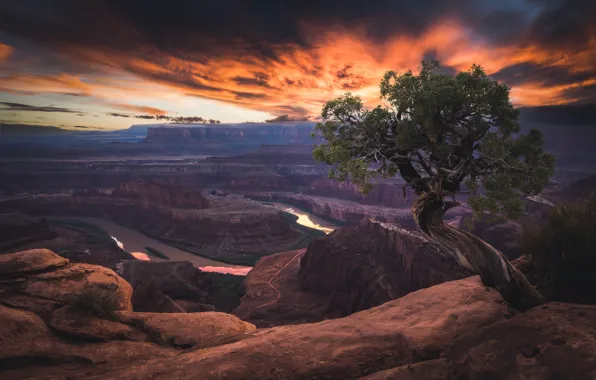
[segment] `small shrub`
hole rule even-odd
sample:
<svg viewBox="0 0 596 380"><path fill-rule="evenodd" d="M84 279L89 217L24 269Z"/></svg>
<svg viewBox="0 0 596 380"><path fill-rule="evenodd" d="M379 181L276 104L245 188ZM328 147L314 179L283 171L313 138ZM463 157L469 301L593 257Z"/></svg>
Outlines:
<svg viewBox="0 0 596 380"><path fill-rule="evenodd" d="M100 318L108 318L112 316L115 311L120 310L120 296L117 284L112 284L104 285L87 283L79 294L72 299L71 306L77 310L85 313L89 313Z"/></svg>
<svg viewBox="0 0 596 380"><path fill-rule="evenodd" d="M169 260L169 258L166 254L159 250L151 247L146 246L145 249L148 254L165 260Z"/></svg>
<svg viewBox="0 0 596 380"><path fill-rule="evenodd" d="M553 299L571 302L596 303L596 199L592 199L570 204L560 204L552 210L543 223L525 228L523 240L524 250L530 256L532 265L535 272L537 285Z"/></svg>

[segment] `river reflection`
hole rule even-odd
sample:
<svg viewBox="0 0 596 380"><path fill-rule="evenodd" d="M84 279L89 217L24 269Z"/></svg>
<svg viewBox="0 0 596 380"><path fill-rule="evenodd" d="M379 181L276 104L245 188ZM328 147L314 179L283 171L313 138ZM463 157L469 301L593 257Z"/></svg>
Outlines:
<svg viewBox="0 0 596 380"><path fill-rule="evenodd" d="M294 215L298 217L297 223L305 226L311 228L319 230L324 232L328 234L335 230L336 226L330 223L319 218L314 215L291 206L280 203L270 203L267 205L271 205L281 210Z"/></svg>

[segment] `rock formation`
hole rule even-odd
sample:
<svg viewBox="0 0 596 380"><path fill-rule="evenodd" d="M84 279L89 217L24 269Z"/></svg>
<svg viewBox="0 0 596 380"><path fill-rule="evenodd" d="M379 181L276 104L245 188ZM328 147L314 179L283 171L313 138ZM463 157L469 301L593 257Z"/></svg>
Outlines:
<svg viewBox="0 0 596 380"><path fill-rule="evenodd" d="M120 184L113 192L112 196L116 198L133 198L140 201L157 204L161 206L175 208L202 209L209 207L209 203L199 190L182 187L168 186L155 182L128 182Z"/></svg>
<svg viewBox="0 0 596 380"><path fill-rule="evenodd" d="M0 252L6 251L23 245L49 239L55 238L56 234L52 231L46 221L43 219L16 212L10 213L0 214Z"/></svg>
<svg viewBox="0 0 596 380"><path fill-rule="evenodd" d="M112 270L98 266L83 264L74 264L48 250L31 250L0 255L0 378L5 379L17 379L26 377L57 376L63 373L70 375L73 369L82 368L100 370L108 365L112 369L122 365L129 365L132 360L140 361L162 357L172 357L182 348L203 348L230 342L243 335L254 331L254 326L227 314L214 312L169 314L131 312L132 287Z"/></svg>
<svg viewBox="0 0 596 380"><path fill-rule="evenodd" d="M342 312L336 307L331 307L328 298L312 292L306 291L302 288L298 274L301 260L307 249L295 250L262 257L248 274L243 282L244 294L239 305L232 313L243 320L254 324L258 327L266 327L313 322L317 322L325 319L342 317Z"/></svg>
<svg viewBox="0 0 596 380"><path fill-rule="evenodd" d="M348 224L356 224L365 218L371 218L386 222L397 223L410 226L414 228L415 224L409 207L400 208L361 204L357 202L298 193L280 192L243 192L249 197L263 200L283 203L295 206L313 213L317 216Z"/></svg>
<svg viewBox="0 0 596 380"><path fill-rule="evenodd" d="M473 380L526 378L531 379L565 379L590 380L596 372L596 306L550 303L515 315L497 292L482 285L478 277L450 281L410 293L403 297L346 317L318 322L261 329L225 313L139 313L130 311L131 287L111 270L91 265L72 264L48 251L30 251L2 255L0 282L0 378L8 380L28 378L45 379L199 379L211 380L220 379L271 380L284 379L350 379Z"/></svg>
<svg viewBox="0 0 596 380"><path fill-rule="evenodd" d="M0 233L0 253L6 253L39 248L48 248L75 263L83 263L100 265L113 269L123 260L132 260L133 256L121 249L111 237L101 230L85 228L79 224L50 219L39 218L23 214L7 213L9 214L0 214L0 219L4 233Z"/></svg>
<svg viewBox="0 0 596 380"><path fill-rule="evenodd" d="M219 284L213 281L214 274L203 272L188 262L177 262L167 261L157 262L132 260L121 263L119 274L130 283L134 290L132 301L134 310L146 312L177 312L228 311L227 305L239 303L240 296L240 289L236 292L228 292L222 293L217 290L226 284ZM226 296L231 299L221 299Z"/></svg>
<svg viewBox="0 0 596 380"><path fill-rule="evenodd" d="M393 225L364 219L359 225L346 227L336 230L326 237L315 240L308 248L301 262L299 274L302 286L306 289L329 297L330 302L341 309L344 315L369 308L400 297L413 291L448 281L466 277L472 274L457 264L450 254L425 238L422 234Z"/></svg>

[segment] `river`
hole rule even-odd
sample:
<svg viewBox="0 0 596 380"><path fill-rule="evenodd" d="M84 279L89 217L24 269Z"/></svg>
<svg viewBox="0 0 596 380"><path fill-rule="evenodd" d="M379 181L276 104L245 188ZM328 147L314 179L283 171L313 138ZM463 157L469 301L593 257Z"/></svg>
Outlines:
<svg viewBox="0 0 596 380"><path fill-rule="evenodd" d="M210 272L227 273L238 275L245 275L253 268L250 267L228 264L192 254L166 244L160 241L147 236L137 231L100 218L88 217L76 217L67 216L63 217L56 217L48 219L62 219L75 220L95 225L103 230L113 238L121 248L129 252L136 258L140 260L165 261L157 257L147 255L145 247L150 247L159 250L169 257L171 261L186 261L190 262L202 270Z"/></svg>
<svg viewBox="0 0 596 380"><path fill-rule="evenodd" d="M314 215L305 211L301 210L297 208L286 204L274 202L268 202L264 205L270 205L278 209L294 215L298 217L297 223L314 229L320 230L328 234L334 230L337 226Z"/></svg>
<svg viewBox="0 0 596 380"><path fill-rule="evenodd" d="M189 261L202 270L209 272L228 273L238 275L245 275L253 268L250 267L228 264L192 254L147 236L138 231L123 226L100 218L88 217L77 217L65 216L63 217L51 217L47 219L64 219L75 220L95 225L103 230L111 236L121 248L129 252L136 258L140 260L163 261L165 260L147 254L145 247L150 247L161 251L173 261ZM291 206L279 203L269 203L270 206L292 214L298 217L297 223L328 233L334 230L335 226L311 214L298 209Z"/></svg>

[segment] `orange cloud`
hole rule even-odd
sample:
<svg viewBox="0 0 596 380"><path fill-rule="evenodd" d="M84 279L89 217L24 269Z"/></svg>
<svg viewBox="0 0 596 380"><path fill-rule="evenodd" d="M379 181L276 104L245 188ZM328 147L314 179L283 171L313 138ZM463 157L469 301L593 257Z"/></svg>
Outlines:
<svg viewBox="0 0 596 380"><path fill-rule="evenodd" d="M0 43L0 63L8 59L9 57L12 53L14 49L10 46L2 43Z"/></svg>
<svg viewBox="0 0 596 380"><path fill-rule="evenodd" d="M447 66L463 71L475 63L482 64L488 74L494 74L509 66L517 64L531 64L559 68L570 73L580 73L592 70L596 59L596 38L592 38L586 45L574 50L559 48L546 48L529 44L496 47L478 37L470 30L458 23L446 20L429 27L420 36L398 35L381 43L371 43L365 36L365 31L356 28L348 30L335 28L330 33L311 25L304 25L305 34L312 36L309 49L296 45L277 46L274 59L250 56L241 58L240 54L206 57L174 57L154 47L148 46L139 49L134 56L104 50L100 52L78 46L68 47L68 53L74 58L92 63L103 70L104 75L92 80L83 80L79 77L65 74L55 76L23 75L0 77L0 89L16 89L33 92L69 93L96 97L118 108L156 115L164 115L165 111L153 108L130 105L130 101L140 96L166 97L180 95L190 95L224 102L273 114L318 115L324 102L348 91L361 96L369 106L379 103L378 84L385 71L390 69L398 71L416 70L427 53L431 52ZM518 84L511 89L512 100L519 106L557 105L571 103L580 100L573 90L595 84L595 78L555 85L539 81ZM128 76L126 80L115 79L113 75Z"/></svg>
<svg viewBox="0 0 596 380"><path fill-rule="evenodd" d="M157 116L163 116L167 115L167 112L163 110L157 108L145 106L139 106L127 104L111 104L116 108L118 108L136 112L146 114Z"/></svg>

